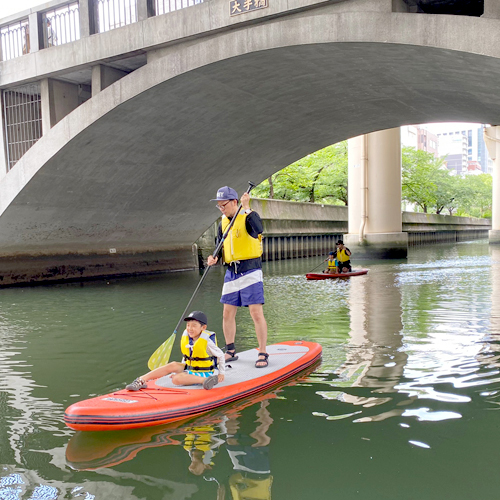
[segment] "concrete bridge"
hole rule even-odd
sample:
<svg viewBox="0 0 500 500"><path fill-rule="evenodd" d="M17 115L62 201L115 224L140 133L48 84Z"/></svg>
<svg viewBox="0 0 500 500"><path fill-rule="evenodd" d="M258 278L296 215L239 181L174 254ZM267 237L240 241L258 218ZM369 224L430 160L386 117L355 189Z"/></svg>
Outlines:
<svg viewBox="0 0 500 500"><path fill-rule="evenodd" d="M472 15L427 14L431 0L260 0L254 3L235 0L212 0L157 16L150 0L138 0L137 9L115 29L106 28L99 6L104 0L80 0L75 11L79 27L75 40L60 44L47 25L72 5L57 0L34 10L0 21L3 55L0 69L5 157L0 156L0 274L20 263L27 281L60 273L70 276L128 272L142 265L150 270L185 268L194 265L190 246L219 215L209 200L220 186L228 184L243 192L249 179L257 183L304 155L344 139L409 124L450 121L500 123L500 4L495 0L485 0L482 13L466 11L467 1L447 0L450 11ZM21 34L25 54L12 52L13 43L4 41L11 33ZM365 234L398 233L398 229L380 230L374 219ZM349 231L356 239L360 207L349 221ZM396 181L389 197L401 213ZM497 202L493 214L493 234L500 230ZM55 268L54 262L66 264L66 271Z"/></svg>

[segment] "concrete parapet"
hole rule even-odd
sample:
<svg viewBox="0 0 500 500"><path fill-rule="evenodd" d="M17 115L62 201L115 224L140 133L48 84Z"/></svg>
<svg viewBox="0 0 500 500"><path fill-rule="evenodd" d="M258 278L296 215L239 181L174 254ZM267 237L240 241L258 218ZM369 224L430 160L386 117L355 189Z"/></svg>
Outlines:
<svg viewBox="0 0 500 500"><path fill-rule="evenodd" d="M344 243L352 252L356 259L406 259L408 251L408 235L403 231L398 233L386 233L366 234L363 242L360 242L358 234L348 234L344 235Z"/></svg>
<svg viewBox="0 0 500 500"><path fill-rule="evenodd" d="M49 282L65 282L145 274L151 274L183 270L194 269L198 267L198 258L194 253L195 247L189 247L172 250L122 254L96 254L78 255L74 254L62 255L30 256L0 257L0 287L23 286Z"/></svg>
<svg viewBox="0 0 500 500"><path fill-rule="evenodd" d="M482 219L470 217L462 217L438 214L415 213L411 212L403 212L402 216L403 228L403 232L425 232L448 231L459 231L483 229L487 230L491 228L491 219Z"/></svg>

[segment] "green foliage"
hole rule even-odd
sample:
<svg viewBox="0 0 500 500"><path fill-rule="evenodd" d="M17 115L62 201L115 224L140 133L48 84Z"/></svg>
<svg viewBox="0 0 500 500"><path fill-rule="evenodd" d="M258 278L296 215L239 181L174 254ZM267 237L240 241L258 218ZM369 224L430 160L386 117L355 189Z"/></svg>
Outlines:
<svg viewBox="0 0 500 500"><path fill-rule="evenodd" d="M435 182L440 168L443 164L443 160L437 160L432 154L409 147L404 147L402 154L402 198L410 203L413 203L419 206L423 212L427 213L429 209L437 203L438 199L438 189Z"/></svg>
<svg viewBox="0 0 500 500"><path fill-rule="evenodd" d="M347 169L348 165L347 148L347 140L325 148L309 155L286 167L256 187L253 192L255 196L274 199L331 204L342 204L347 205Z"/></svg>
<svg viewBox="0 0 500 500"><path fill-rule="evenodd" d="M451 215L482 217L491 216L492 194L492 179L489 174L469 175L464 177L452 175L443 165L443 159L436 159L432 154L409 147L404 147L402 157L402 198L410 203L416 204L424 213L433 212L439 214L446 210Z"/></svg>
<svg viewBox="0 0 500 500"><path fill-rule="evenodd" d="M489 174L469 175L464 177L452 175L444 165L444 160L426 152L405 146L402 152L402 199L417 206L420 211L440 214L444 212L453 215L481 217L490 217L492 202L492 178ZM348 176L348 163L347 140L325 148L309 155L286 167L256 187L253 192L256 197L328 204L348 204L347 184Z"/></svg>

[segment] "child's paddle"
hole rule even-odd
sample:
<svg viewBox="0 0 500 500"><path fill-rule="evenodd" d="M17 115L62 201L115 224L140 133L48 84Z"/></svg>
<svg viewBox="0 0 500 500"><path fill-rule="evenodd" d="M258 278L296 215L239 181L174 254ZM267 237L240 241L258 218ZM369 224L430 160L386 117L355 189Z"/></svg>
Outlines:
<svg viewBox="0 0 500 500"><path fill-rule="evenodd" d="M321 261L321 263L310 271L308 272L310 273L312 272L320 266L324 264L324 262L328 261L328 259L324 259L326 260Z"/></svg>
<svg viewBox="0 0 500 500"><path fill-rule="evenodd" d="M212 266L207 266L181 317L172 335L153 353L148 362L148 369L153 370L168 363L175 340L176 334L186 315L192 303L208 272ZM242 204L240 203L235 214L223 235L212 255L215 258L221 250L224 241L233 225L235 220L241 209ZM255 186L255 184L249 181L249 186L246 193L249 193Z"/></svg>

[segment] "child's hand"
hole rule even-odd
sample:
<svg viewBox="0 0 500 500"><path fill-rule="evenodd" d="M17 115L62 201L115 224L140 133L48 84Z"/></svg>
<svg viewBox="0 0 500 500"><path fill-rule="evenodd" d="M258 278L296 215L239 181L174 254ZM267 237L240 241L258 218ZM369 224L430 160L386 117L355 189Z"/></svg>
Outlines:
<svg viewBox="0 0 500 500"><path fill-rule="evenodd" d="M224 374L218 374L218 382L221 383L224 379Z"/></svg>

